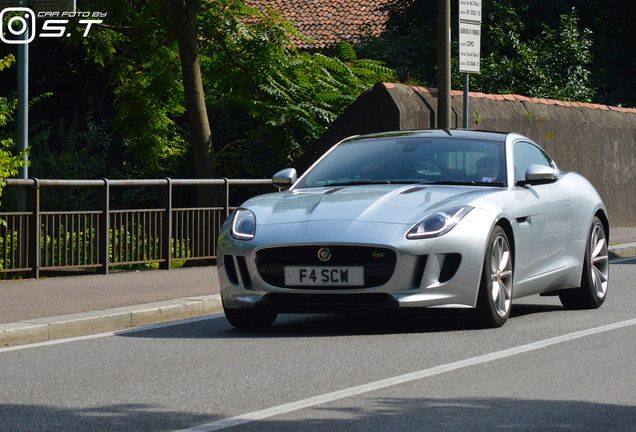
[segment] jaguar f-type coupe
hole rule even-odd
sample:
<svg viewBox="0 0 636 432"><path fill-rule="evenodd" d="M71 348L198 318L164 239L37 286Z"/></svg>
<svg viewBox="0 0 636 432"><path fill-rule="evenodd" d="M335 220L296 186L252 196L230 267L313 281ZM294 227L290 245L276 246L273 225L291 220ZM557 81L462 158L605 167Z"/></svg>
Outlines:
<svg viewBox="0 0 636 432"><path fill-rule="evenodd" d="M480 326L499 327L508 320L513 299L530 295L558 295L565 308L597 308L605 301L608 285L608 216L600 196L586 179L576 173L560 171L546 152L530 139L514 133L450 130L429 130L386 133L351 137L335 145L298 179L294 168L283 169L273 177L273 184L284 191L253 197L236 209L223 225L218 242L218 271L225 316L235 328L260 329L270 326L279 313L347 313L408 308L471 308Z"/></svg>

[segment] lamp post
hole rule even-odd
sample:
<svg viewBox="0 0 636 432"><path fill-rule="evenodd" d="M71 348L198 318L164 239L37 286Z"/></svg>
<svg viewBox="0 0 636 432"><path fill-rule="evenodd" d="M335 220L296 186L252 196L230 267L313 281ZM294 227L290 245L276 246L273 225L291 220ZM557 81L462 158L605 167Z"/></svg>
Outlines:
<svg viewBox="0 0 636 432"><path fill-rule="evenodd" d="M20 39L26 42L18 44L17 50L18 57L17 62L18 72L18 101L17 124L17 138L18 152L22 153L25 163L24 167L19 167L18 177L24 179L28 179L28 167L26 164L28 157L26 151L28 147L28 100L29 58L28 41L30 32L36 31L27 24L34 18L28 16L29 12L25 12L23 17L22 24L26 27L20 36ZM26 192L23 188L20 194L18 206L20 211L25 211L26 207ZM20 0L20 7L28 7L28 1L26 0Z"/></svg>

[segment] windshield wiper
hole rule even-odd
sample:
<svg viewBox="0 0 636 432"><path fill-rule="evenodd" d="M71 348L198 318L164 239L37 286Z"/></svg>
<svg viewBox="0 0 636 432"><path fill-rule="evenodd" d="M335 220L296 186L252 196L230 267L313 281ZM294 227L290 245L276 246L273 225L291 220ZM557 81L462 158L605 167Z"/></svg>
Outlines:
<svg viewBox="0 0 636 432"><path fill-rule="evenodd" d="M331 183L324 185L324 187L343 186L367 185L382 184L390 184L393 182L386 180L354 180L356 181L341 182L337 182Z"/></svg>
<svg viewBox="0 0 636 432"><path fill-rule="evenodd" d="M505 184L498 182L489 182L467 181L459 181L447 180L445 181L425 181L419 182L420 184L431 185L452 185L473 186L505 186Z"/></svg>
<svg viewBox="0 0 636 432"><path fill-rule="evenodd" d="M444 181L423 181L412 179L414 180L356 180L330 183L324 185L324 187L365 185L388 184L411 184L434 185L450 185L473 186L505 186L503 183L495 182L459 181L448 180Z"/></svg>

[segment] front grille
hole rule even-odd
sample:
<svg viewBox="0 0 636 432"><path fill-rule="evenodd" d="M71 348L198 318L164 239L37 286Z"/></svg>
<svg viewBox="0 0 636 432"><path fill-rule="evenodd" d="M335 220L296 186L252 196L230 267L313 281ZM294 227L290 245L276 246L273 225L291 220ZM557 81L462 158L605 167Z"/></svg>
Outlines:
<svg viewBox="0 0 636 432"><path fill-rule="evenodd" d="M346 287L345 289L377 287L386 284L394 273L397 257L395 251L387 248L368 246L319 245L311 246L292 246L268 248L257 251L256 256L256 265L260 275L269 284L279 287L306 289L311 288L306 286L301 287L285 286L284 266L364 266L364 286L352 287ZM331 258L326 262L321 261L318 256L318 251L322 248L328 248L331 253ZM329 289L329 287L316 287L322 289Z"/></svg>

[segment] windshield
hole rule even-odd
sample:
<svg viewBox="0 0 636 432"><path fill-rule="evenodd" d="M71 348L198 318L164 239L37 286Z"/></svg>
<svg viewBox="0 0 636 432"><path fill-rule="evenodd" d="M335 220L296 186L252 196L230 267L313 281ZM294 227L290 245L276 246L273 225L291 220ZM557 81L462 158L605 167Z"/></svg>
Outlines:
<svg viewBox="0 0 636 432"><path fill-rule="evenodd" d="M428 184L462 184L492 186L506 186L504 147L501 142L461 138L392 137L388 138L370 138L341 143L330 152L303 177L294 188L307 188L365 184L423 183Z"/></svg>

